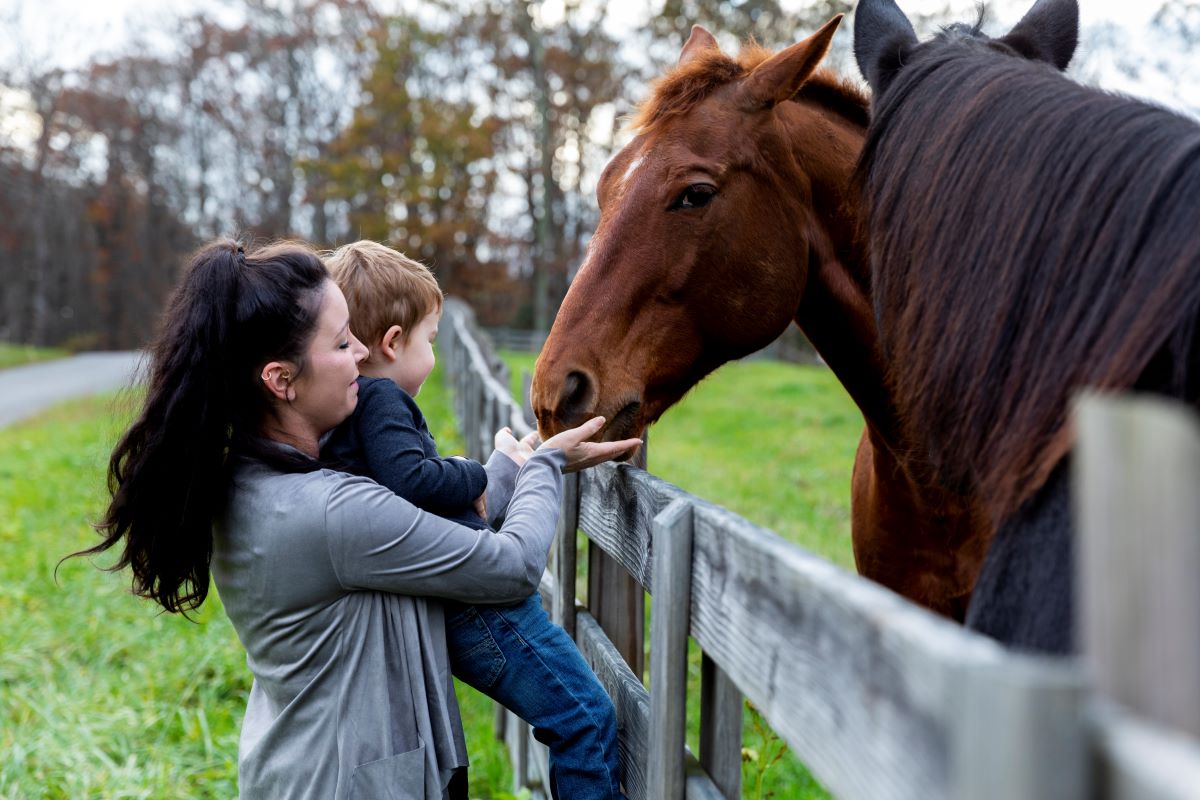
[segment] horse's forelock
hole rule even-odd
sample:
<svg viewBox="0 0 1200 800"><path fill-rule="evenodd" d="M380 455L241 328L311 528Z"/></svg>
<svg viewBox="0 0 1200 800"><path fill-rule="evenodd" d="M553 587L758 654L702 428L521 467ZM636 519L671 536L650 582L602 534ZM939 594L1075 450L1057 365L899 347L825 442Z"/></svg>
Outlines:
<svg viewBox="0 0 1200 800"><path fill-rule="evenodd" d="M721 87L747 76L775 53L751 40L744 45L736 60L717 49L705 51L667 73L654 84L648 97L639 107L628 125L635 134L651 134L666 120L685 115ZM865 115L869 101L859 88L828 70L822 69L813 75L806 87L822 92L826 96L837 95L844 103L846 115L854 119Z"/></svg>

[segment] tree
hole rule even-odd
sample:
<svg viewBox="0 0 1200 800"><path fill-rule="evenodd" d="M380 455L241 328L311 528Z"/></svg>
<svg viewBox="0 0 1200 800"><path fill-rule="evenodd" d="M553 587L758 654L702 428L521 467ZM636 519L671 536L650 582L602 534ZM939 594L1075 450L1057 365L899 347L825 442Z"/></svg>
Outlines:
<svg viewBox="0 0 1200 800"><path fill-rule="evenodd" d="M516 4L490 0L463 21L466 38L475 43L491 68L482 75L494 113L504 120L506 173L521 182L522 213L508 225L528 242L516 269L532 281L528 321L537 330L546 330L565 291L569 274L579 265L586 240L597 219L593 201L582 194L585 187L594 182L613 143L616 98L621 96L629 68L618 59L618 44L605 29L609 6L570 0L562 5L560 19L548 19L550 4L526 1Z"/></svg>
<svg viewBox="0 0 1200 800"><path fill-rule="evenodd" d="M322 157L305 163L306 178L322 188L318 203L344 203L347 226L344 238L368 238L390 243L436 268L444 288L453 293L476 295L495 290L495 279L503 276L504 266L490 257L503 249L502 237L492 236L490 206L497 182L496 145L503 122L482 112L465 93L453 88L467 86L469 74L455 54L455 45L445 34L426 29L415 18L399 16L384 21L369 37L375 64L362 86L362 103L355 109L349 126L323 149Z"/></svg>

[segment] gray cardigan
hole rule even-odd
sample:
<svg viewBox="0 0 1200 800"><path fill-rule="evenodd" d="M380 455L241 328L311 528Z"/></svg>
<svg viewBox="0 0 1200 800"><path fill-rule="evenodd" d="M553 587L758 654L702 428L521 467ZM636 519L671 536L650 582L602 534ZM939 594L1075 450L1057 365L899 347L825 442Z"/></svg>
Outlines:
<svg viewBox="0 0 1200 800"><path fill-rule="evenodd" d="M424 512L368 479L327 470L303 474L282 474L254 461L236 467L228 509L214 527L213 577L227 613L245 649L254 679L242 728L239 749L239 785L241 798L336 800L441 800L451 771L468 763L448 662L442 606L437 597L489 603L518 601L537 589L557 521L565 456L559 450L538 451L516 475L516 463L497 453L489 461L489 513L501 514L508 491L512 500L499 533L472 530Z"/></svg>

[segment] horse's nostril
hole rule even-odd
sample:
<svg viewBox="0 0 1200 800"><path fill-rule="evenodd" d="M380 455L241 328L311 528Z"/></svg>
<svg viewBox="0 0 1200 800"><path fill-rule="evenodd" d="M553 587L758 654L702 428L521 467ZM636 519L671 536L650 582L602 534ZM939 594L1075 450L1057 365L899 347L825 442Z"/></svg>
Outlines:
<svg viewBox="0 0 1200 800"><path fill-rule="evenodd" d="M557 409L558 416L565 424L572 425L580 423L589 413L594 397L594 385L591 379L583 372L573 370L568 373L564 382Z"/></svg>

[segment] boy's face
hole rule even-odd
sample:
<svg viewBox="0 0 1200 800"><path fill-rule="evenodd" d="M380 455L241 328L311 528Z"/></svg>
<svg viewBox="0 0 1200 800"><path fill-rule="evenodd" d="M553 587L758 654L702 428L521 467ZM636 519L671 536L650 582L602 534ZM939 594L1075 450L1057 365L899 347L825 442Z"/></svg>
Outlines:
<svg viewBox="0 0 1200 800"><path fill-rule="evenodd" d="M396 346L397 359L395 363L394 381L411 396L416 397L435 364L433 344L437 334L442 310L439 309L426 315L409 334L406 342L399 342Z"/></svg>

